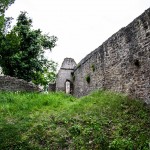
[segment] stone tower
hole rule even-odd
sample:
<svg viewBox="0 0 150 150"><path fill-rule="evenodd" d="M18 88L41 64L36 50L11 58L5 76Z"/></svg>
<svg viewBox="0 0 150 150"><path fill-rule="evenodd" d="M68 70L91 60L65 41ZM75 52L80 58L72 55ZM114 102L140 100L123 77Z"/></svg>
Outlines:
<svg viewBox="0 0 150 150"><path fill-rule="evenodd" d="M65 93L72 94L73 90L73 75L74 69L76 66L76 61L75 63L74 59L70 58L65 58L59 71L57 76L56 83L56 91L64 91Z"/></svg>

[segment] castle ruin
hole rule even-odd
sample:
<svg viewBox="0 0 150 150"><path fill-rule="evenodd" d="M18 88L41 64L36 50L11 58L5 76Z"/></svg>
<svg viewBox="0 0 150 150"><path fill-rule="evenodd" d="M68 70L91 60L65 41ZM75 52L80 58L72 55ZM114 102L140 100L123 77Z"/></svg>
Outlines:
<svg viewBox="0 0 150 150"><path fill-rule="evenodd" d="M63 91L69 94L73 94L73 78L72 78L75 66L76 66L76 61L75 63L74 59L70 58L65 58L59 71L57 76L56 83L56 91Z"/></svg>
<svg viewBox="0 0 150 150"><path fill-rule="evenodd" d="M132 22L127 26L121 29L107 40L103 44L93 51L80 61L80 62L77 66L72 58L66 58L63 63L59 71L56 82L56 91L63 91L67 93L70 93L77 97L80 97L88 94L92 91L99 89L105 89L113 91L125 93L132 96L136 98L143 99L145 102L150 104L150 8L145 11L142 15L138 17Z"/></svg>
<svg viewBox="0 0 150 150"><path fill-rule="evenodd" d="M141 99L150 105L150 7L141 15L134 20L130 24L123 28L106 40L103 44L93 51L84 58L76 65L76 62L71 58L65 58L59 71L57 77L55 84L50 84L49 89L51 91L63 91L74 96L79 97L86 95L95 90L101 89L105 89L117 92L125 93L135 98ZM21 91L39 91L38 87L31 84L22 80L11 77L5 76L0 76L0 90Z"/></svg>

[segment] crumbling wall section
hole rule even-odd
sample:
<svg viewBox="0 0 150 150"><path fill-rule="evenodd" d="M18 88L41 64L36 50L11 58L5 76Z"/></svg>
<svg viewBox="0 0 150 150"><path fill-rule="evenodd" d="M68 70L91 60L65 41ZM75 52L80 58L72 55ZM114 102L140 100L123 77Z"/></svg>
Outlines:
<svg viewBox="0 0 150 150"><path fill-rule="evenodd" d="M37 86L32 83L29 83L21 79L13 78L15 77L5 76L0 76L0 91L20 91L33 92L41 91L40 90Z"/></svg>

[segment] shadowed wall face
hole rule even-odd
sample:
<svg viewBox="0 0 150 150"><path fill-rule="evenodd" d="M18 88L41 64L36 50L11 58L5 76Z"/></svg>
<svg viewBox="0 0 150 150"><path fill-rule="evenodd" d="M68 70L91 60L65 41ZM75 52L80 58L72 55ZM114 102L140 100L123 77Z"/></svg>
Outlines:
<svg viewBox="0 0 150 150"><path fill-rule="evenodd" d="M150 9L149 9L127 26L116 33L95 50L89 54L79 63L75 69L74 74L75 78L74 85L74 95L78 97L85 95L94 90L99 89L108 89L113 91L122 92L126 93L134 97L144 99L146 103L150 103Z"/></svg>

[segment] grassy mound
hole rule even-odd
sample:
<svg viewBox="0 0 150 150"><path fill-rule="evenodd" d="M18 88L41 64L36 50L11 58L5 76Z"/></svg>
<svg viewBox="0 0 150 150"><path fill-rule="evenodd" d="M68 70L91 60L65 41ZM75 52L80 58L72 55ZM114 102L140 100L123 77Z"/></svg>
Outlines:
<svg viewBox="0 0 150 150"><path fill-rule="evenodd" d="M141 102L129 99L122 95L104 91L98 91L88 96L78 99L71 96L60 93L41 94L31 93L15 93L1 92L0 95L0 150L19 150L17 149L26 150L55 150L59 149L80 150L108 150L106 149L115 150L150 150L150 109L145 106Z"/></svg>

